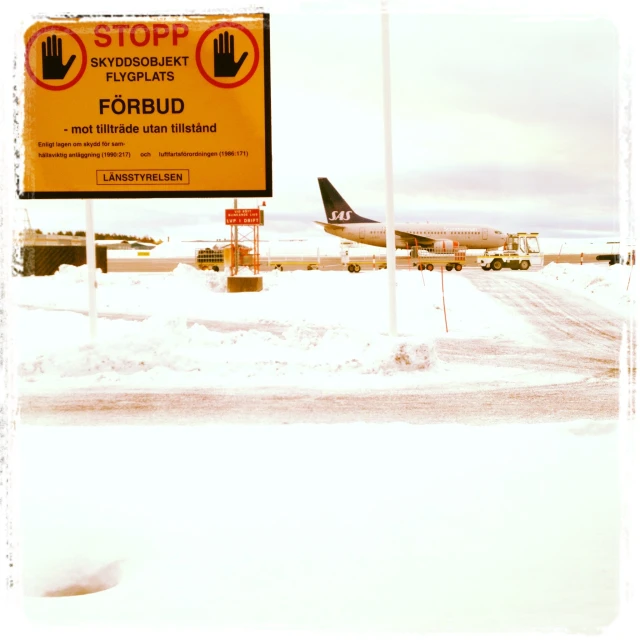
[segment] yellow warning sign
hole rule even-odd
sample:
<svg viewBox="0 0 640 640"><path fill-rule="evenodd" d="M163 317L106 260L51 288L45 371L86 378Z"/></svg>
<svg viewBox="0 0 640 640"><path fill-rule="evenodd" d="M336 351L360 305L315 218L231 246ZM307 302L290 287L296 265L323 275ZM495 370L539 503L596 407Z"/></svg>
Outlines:
<svg viewBox="0 0 640 640"><path fill-rule="evenodd" d="M269 14L236 15L50 19L33 24L25 33L23 126L19 198L268 197L272 196Z"/></svg>

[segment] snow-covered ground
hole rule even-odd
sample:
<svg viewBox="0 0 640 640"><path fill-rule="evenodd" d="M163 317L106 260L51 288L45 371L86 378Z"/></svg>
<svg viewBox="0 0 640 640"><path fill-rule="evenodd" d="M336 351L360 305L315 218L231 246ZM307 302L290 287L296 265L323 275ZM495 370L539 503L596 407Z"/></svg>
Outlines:
<svg viewBox="0 0 640 640"><path fill-rule="evenodd" d="M544 268L537 272L531 272L530 277L541 282L586 296L596 304L605 306L615 313L622 312L634 313L630 303L635 301L634 294L639 288L638 280L640 276L634 267L618 264L609 266L608 263L580 265L563 263L549 262Z"/></svg>
<svg viewBox="0 0 640 640"><path fill-rule="evenodd" d="M282 637L277 631L315 632L314 639L386 632L393 634L447 631L594 631L612 622L617 613L619 545L618 433L613 422L578 421L570 423L476 427L461 425L352 424L214 425L207 427L110 426L73 428L25 427L21 429L21 533L26 616L39 625L94 625L106 630L124 624L132 638L138 626L174 630L174 637L189 637L193 628L263 630L266 638Z"/></svg>
<svg viewBox="0 0 640 640"><path fill-rule="evenodd" d="M444 306L440 272L397 271L397 337L388 337L388 277L385 271L355 273L318 271L268 272L263 275L264 290L258 293L228 294L224 273L203 272L182 263L171 273L98 273L97 305L99 314L111 314L98 320L96 342L90 341L87 311L88 296L85 267L64 266L53 276L15 279L14 299L17 304L16 341L21 391L25 393L87 387L165 388L214 386L221 388L288 386L334 388L391 388L450 383L534 384L575 381L573 373L544 374L496 366L483 366L481 361L460 368L440 359L435 340L492 339L530 345L541 339L529 319L511 312L505 305L477 289L465 274L444 272ZM632 287L626 290L630 267L618 265L557 265L553 263L536 272L517 272L518 278L536 280L583 295L622 317L630 312ZM489 273L486 278L510 276Z"/></svg>
<svg viewBox="0 0 640 640"><path fill-rule="evenodd" d="M98 637L96 631L142 637L141 627L188 638L204 627L228 638L387 637L447 631L596 631L614 621L619 605L620 521L619 451L623 448L615 420L477 426L457 424L366 423L296 424L210 424L202 426L158 426L149 415L149 425L20 426L18 442L20 509L14 523L19 532L28 638L50 638L52 629L65 638ZM531 322L473 285L475 274L444 272L448 333L444 323L441 273L397 272L398 337L387 336L387 272L268 272L261 293L227 294L224 275L180 265L170 274L98 274L98 312L125 316L99 318L97 342L89 341L86 268L64 267L53 277L16 279L13 283L20 389L23 394L83 389L187 388L211 385L232 389L258 386L389 389L442 384L548 384L574 381L579 374L512 370L477 361L455 369L438 352L438 344L490 340L530 346L540 338ZM633 303L627 289L628 267L549 265L539 272L477 273L477 277L522 278L562 287L625 319Z"/></svg>

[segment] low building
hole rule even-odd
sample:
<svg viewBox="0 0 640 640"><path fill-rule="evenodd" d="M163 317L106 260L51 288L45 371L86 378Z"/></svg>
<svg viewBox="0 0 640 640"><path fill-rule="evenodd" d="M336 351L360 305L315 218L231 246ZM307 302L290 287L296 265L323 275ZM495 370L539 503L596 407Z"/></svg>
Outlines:
<svg viewBox="0 0 640 640"><path fill-rule="evenodd" d="M81 266L86 264L86 246L84 237L49 234L38 234L31 232L24 232L22 236L18 259L14 269L16 274L26 276L46 276L55 274L61 265L66 264L74 266ZM96 265L103 273L107 273L107 251L105 247L96 246Z"/></svg>

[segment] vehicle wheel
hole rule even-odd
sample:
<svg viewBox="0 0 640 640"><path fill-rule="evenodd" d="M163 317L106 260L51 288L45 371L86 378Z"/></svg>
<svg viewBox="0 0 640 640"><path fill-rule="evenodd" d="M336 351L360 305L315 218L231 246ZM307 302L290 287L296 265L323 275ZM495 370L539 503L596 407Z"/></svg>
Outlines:
<svg viewBox="0 0 640 640"><path fill-rule="evenodd" d="M425 267L426 266L421 263L420 262L417 266L417 269L421 271L424 270Z"/></svg>
<svg viewBox="0 0 640 640"><path fill-rule="evenodd" d="M355 271L355 266L353 264L349 264L348 267L348 271L352 273Z"/></svg>
<svg viewBox="0 0 640 640"><path fill-rule="evenodd" d="M453 269L453 265L447 264L449 265L445 265L447 266L445 267L447 271L451 271Z"/></svg>
<svg viewBox="0 0 640 640"><path fill-rule="evenodd" d="M434 269L434 265L432 264L428 264L427 263L426 268L429 271L433 271Z"/></svg>
<svg viewBox="0 0 640 640"><path fill-rule="evenodd" d="M307 270L313 270L313 265L308 265L307 268Z"/></svg>
<svg viewBox="0 0 640 640"><path fill-rule="evenodd" d="M462 265L460 263L456 263L454 268L455 268L456 271L461 271L462 269Z"/></svg>
<svg viewBox="0 0 640 640"><path fill-rule="evenodd" d="M492 261L491 266L492 269L498 271L502 269L503 265L502 261L498 259Z"/></svg>
<svg viewBox="0 0 640 640"><path fill-rule="evenodd" d="M520 269L523 270L528 270L530 266L530 262L527 260L522 260L520 264Z"/></svg>
<svg viewBox="0 0 640 640"><path fill-rule="evenodd" d="M487 271L491 270L491 266L489 265L484 265L480 268L482 268L482 270Z"/></svg>
<svg viewBox="0 0 640 640"><path fill-rule="evenodd" d="M356 264L355 266L354 264L354 270L357 274L358 271L359 273L361 269L360 265Z"/></svg>
<svg viewBox="0 0 640 640"><path fill-rule="evenodd" d="M213 271L218 272L219 272L219 268L218 266L214 266L213 269Z"/></svg>
<svg viewBox="0 0 640 640"><path fill-rule="evenodd" d="M380 268L381 269L387 269L387 267L386 263L385 263L381 265Z"/></svg>

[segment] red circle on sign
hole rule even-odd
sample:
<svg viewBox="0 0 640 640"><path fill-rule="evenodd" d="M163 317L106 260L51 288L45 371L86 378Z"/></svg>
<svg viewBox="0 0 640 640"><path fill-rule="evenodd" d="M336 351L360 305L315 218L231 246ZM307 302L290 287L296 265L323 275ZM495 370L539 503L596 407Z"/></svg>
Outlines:
<svg viewBox="0 0 640 640"><path fill-rule="evenodd" d="M201 74L210 83L220 88L234 88L240 86L248 81L256 71L259 60L259 48L256 40L252 33L247 28L240 24L232 22L222 22L208 28L201 36L196 47L196 63ZM222 83L214 79L207 73L202 64L201 59L201 52L204 41L208 35L214 31L224 27L240 29L249 39L254 49L254 63L246 76L239 81L232 83Z"/></svg>
<svg viewBox="0 0 640 640"><path fill-rule="evenodd" d="M26 46L25 57L25 66L29 75L37 85L45 89L56 91L70 88L78 82L84 73L87 65L87 51L82 41L78 35L69 28L62 26L47 26L37 31L29 40ZM74 79L67 83L62 85L50 85L39 79L32 69L29 63L29 53L34 42L39 36L50 31L61 31L71 36L77 43L81 50L82 60L80 70Z"/></svg>

